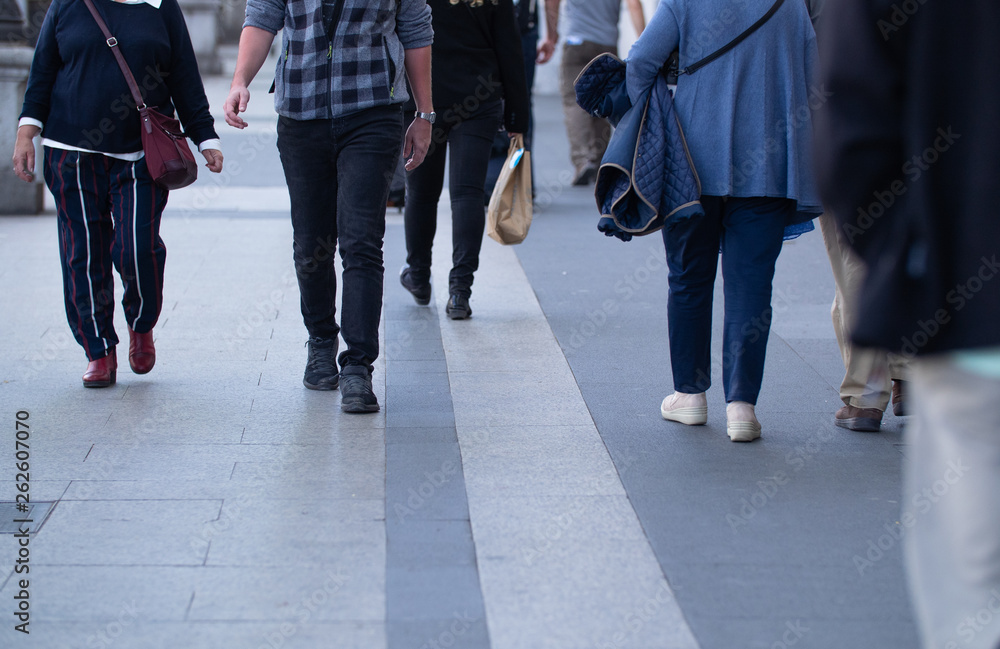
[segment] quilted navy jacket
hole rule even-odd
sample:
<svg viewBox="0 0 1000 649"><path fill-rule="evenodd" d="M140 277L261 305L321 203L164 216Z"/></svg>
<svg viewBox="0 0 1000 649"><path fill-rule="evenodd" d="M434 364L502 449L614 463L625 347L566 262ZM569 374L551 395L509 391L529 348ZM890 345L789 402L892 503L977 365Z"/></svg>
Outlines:
<svg viewBox="0 0 1000 649"><path fill-rule="evenodd" d="M634 236L650 234L662 228L668 220L704 214L700 201L701 188L676 117L666 80L663 76L633 105L628 96L625 84L626 63L612 54L601 54L586 67L575 82L577 103L590 114L607 119L616 127L601 163L596 183L595 196L601 215L598 230L627 242Z"/></svg>

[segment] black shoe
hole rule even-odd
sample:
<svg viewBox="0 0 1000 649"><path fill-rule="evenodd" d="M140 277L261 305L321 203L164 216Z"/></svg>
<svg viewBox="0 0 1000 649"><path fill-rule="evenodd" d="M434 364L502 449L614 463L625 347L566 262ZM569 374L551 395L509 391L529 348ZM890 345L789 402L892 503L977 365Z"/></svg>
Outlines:
<svg viewBox="0 0 1000 649"><path fill-rule="evenodd" d="M315 337L310 337L307 342L308 350L307 363L303 379L304 386L313 390L337 390L339 379L337 362L338 340Z"/></svg>
<svg viewBox="0 0 1000 649"><path fill-rule="evenodd" d="M350 365L343 368L341 372L341 384L340 389L342 396L342 411L349 413L366 413L379 411L379 405L377 399L372 390L371 374L366 367L358 365Z"/></svg>
<svg viewBox="0 0 1000 649"><path fill-rule="evenodd" d="M589 163L578 170L572 182L572 186L585 186L591 184L596 178L599 168L597 164Z"/></svg>
<svg viewBox="0 0 1000 649"><path fill-rule="evenodd" d="M419 283L413 279L413 270L408 266L404 266L400 272L400 282L402 286L412 294L415 300L418 305L425 306L429 304L431 295L431 287L429 282Z"/></svg>
<svg viewBox="0 0 1000 649"><path fill-rule="evenodd" d="M446 309L447 316L452 320L465 319L471 317L472 311L469 302L469 298L456 293L450 296Z"/></svg>

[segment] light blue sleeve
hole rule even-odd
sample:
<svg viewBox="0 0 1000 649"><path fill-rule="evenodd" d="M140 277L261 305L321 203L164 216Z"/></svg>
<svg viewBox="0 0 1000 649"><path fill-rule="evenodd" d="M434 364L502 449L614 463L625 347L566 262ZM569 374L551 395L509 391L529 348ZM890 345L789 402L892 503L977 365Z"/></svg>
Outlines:
<svg viewBox="0 0 1000 649"><path fill-rule="evenodd" d="M678 46L680 38L679 24L674 13L674 2L662 0L657 8L642 34L629 51L626 72L626 86L629 96L633 103L638 103L639 99L653 84L659 71L669 56Z"/></svg>

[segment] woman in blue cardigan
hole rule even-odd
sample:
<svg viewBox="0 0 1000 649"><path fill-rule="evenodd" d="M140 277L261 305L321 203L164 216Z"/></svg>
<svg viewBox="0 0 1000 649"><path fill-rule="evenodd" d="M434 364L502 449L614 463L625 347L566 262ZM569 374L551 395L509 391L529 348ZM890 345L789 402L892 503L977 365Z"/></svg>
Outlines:
<svg viewBox="0 0 1000 649"><path fill-rule="evenodd" d="M130 336L129 360L132 370L141 375L150 371L156 359L152 331L160 313L166 249L159 235L160 220L169 192L155 183L146 168L141 141L139 114L124 76L99 27L82 0L55 0L48 10L39 35L19 123L13 159L15 175L27 182L33 182L35 165L34 136L42 134L44 178L56 201L66 310L71 330L90 360L82 381L85 387L108 387L116 382L118 338L114 326L114 265L124 285L122 302ZM189 35L177 0L95 0L95 5L104 18L149 105L171 117L175 108L188 136L198 145L211 172L222 170L223 158Z"/></svg>
<svg viewBox="0 0 1000 649"><path fill-rule="evenodd" d="M699 70L679 77L673 101L701 183L704 215L673 222L663 230L669 273L668 321L674 393L664 399L660 412L665 419L688 424L704 424L707 420L706 392L711 383L711 337L713 290L720 251L724 278L725 312L722 370L727 407L727 433L733 441L752 441L761 435L754 408L760 391L772 310L770 304L774 268L786 230L799 233L811 229L808 221L822 212L810 168L811 112L826 98L811 82L816 50L814 33L804 2L784 1L770 20L736 47ZM678 49L682 69L722 48L768 12L775 0L662 0L647 27L628 55L627 88L633 103L650 87L672 51Z"/></svg>

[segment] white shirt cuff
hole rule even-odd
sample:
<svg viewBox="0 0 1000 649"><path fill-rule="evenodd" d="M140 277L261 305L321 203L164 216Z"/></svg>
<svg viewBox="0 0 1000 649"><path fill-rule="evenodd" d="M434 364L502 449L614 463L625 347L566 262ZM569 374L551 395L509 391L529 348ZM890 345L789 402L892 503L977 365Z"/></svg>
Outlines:
<svg viewBox="0 0 1000 649"><path fill-rule="evenodd" d="M221 151L221 140L219 138L206 140L199 144L198 148L200 152L204 152L207 149L213 149Z"/></svg>
<svg viewBox="0 0 1000 649"><path fill-rule="evenodd" d="M18 126L31 125L36 126L40 129L42 129L44 125L41 121L32 118L26 117L22 117L19 121Z"/></svg>

